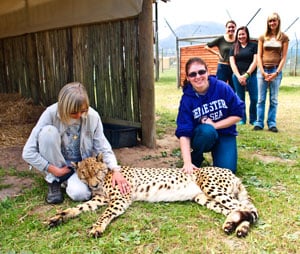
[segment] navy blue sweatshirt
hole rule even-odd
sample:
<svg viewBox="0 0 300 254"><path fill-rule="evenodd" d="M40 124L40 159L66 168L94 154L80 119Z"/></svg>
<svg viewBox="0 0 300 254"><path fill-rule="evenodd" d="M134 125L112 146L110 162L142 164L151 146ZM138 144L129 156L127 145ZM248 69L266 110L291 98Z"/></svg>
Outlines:
<svg viewBox="0 0 300 254"><path fill-rule="evenodd" d="M181 136L192 137L194 128L199 124L201 124L201 118L206 117L211 118L215 123L230 116L235 116L242 117L245 110L245 105L234 92L230 86L224 82L218 79L211 74L208 78L209 83L209 87L205 95L201 95L195 91L190 83L186 84L183 89L183 94L180 103L177 119L177 128L175 134L179 139ZM237 135L236 125L235 124L229 127L217 130L220 135Z"/></svg>

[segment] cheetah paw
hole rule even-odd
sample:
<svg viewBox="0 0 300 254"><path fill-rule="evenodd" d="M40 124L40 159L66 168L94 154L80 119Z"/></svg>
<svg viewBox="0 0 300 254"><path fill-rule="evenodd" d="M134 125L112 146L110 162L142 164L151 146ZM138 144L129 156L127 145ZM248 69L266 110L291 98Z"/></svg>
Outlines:
<svg viewBox="0 0 300 254"><path fill-rule="evenodd" d="M95 238L99 238L101 237L103 233L99 228L100 227L94 227L90 230L89 235Z"/></svg>
<svg viewBox="0 0 300 254"><path fill-rule="evenodd" d="M51 228L55 227L62 223L63 221L62 217L59 215L57 215L53 217L48 220L48 226Z"/></svg>

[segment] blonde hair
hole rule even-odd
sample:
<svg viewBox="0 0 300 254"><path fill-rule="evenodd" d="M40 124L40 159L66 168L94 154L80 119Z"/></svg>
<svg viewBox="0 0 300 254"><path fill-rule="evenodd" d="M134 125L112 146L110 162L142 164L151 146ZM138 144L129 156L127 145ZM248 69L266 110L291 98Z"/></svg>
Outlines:
<svg viewBox="0 0 300 254"><path fill-rule="evenodd" d="M272 14L268 16L267 21L267 27L266 31L264 35L265 39L270 39L270 38L272 35L272 31L269 25L269 21L273 19L279 20L278 21L278 27L277 27L275 36L276 40L280 40L282 38L281 25L281 21L280 17L278 13L275 12L273 13Z"/></svg>
<svg viewBox="0 0 300 254"><path fill-rule="evenodd" d="M84 108L82 107L86 107L85 109L88 110L89 106L89 100L87 92L85 88L81 83L77 82L73 82L65 85L60 91L58 97L58 112L62 122L66 124L71 120L71 114L74 113L80 112Z"/></svg>

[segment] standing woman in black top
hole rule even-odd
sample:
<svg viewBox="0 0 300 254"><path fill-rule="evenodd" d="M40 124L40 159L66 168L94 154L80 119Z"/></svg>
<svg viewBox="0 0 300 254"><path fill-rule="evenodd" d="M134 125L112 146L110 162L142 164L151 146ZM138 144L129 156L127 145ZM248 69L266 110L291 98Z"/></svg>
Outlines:
<svg viewBox="0 0 300 254"><path fill-rule="evenodd" d="M257 43L250 41L249 29L245 26L241 26L243 27L238 28L234 45L230 52L230 62L231 68L233 72L232 78L235 90L240 99L245 102L245 94L247 90L250 98L249 117L249 123L253 125L256 120L257 116L257 111L256 107L258 98L258 89L256 71L257 63ZM246 118L246 109L243 117L239 124L245 124L247 119Z"/></svg>

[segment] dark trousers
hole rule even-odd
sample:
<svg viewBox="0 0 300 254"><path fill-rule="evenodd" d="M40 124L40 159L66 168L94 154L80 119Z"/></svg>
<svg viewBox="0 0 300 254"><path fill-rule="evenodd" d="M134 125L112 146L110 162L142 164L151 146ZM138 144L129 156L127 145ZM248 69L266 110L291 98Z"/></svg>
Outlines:
<svg viewBox="0 0 300 254"><path fill-rule="evenodd" d="M237 166L237 151L236 136L228 135L219 135L215 128L208 124L200 124L195 128L193 137L191 141L191 145L192 151L191 155L192 157L192 162L195 166L200 167L204 158L203 153L207 152L211 152L213 160L213 166L227 168L235 173Z"/></svg>

